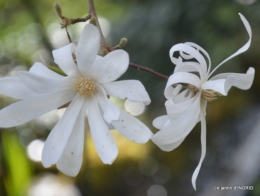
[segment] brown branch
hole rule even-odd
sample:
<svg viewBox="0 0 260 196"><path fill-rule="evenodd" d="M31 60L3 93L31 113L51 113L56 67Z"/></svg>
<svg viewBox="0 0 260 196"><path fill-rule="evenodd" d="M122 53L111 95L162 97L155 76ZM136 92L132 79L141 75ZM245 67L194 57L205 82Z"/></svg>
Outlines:
<svg viewBox="0 0 260 196"><path fill-rule="evenodd" d="M116 49L117 49L117 45L116 47L110 47L106 42L101 28L99 23L98 18L96 14L94 3L94 0L88 0L89 8L89 12L96 21L96 25L99 30L100 34L100 43L102 52L101 56L104 56L110 52ZM161 78L168 80L168 76L166 76L149 68L133 63L131 63L130 61L129 66L134 68L138 70L142 70L155 75ZM125 43L128 40L124 40Z"/></svg>
<svg viewBox="0 0 260 196"><path fill-rule="evenodd" d="M96 21L96 25L99 30L100 34L100 44L102 53L101 55L103 56L107 54L111 51L110 48L106 42L104 36L100 25L99 22L95 9L94 3L93 0L88 0L89 8L89 12Z"/></svg>
<svg viewBox="0 0 260 196"><path fill-rule="evenodd" d="M166 80L168 80L169 77L153 70L154 69L149 68L133 63L130 62L129 65L131 67L136 68L134 69L145 71L152 74L157 76Z"/></svg>
<svg viewBox="0 0 260 196"><path fill-rule="evenodd" d="M91 14L88 14L86 17L82 18L78 18L74 19L68 18L64 16L61 17L62 21L61 26L61 28L66 28L67 26L75 24L81 22L85 22L91 18Z"/></svg>

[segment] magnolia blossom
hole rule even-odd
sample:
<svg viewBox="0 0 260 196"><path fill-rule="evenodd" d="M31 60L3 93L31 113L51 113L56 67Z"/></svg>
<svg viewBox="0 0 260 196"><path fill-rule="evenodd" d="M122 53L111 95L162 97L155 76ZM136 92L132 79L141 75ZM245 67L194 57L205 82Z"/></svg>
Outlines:
<svg viewBox="0 0 260 196"><path fill-rule="evenodd" d="M99 156L104 164L111 164L117 156L118 152L117 146L109 130L108 126L115 128L126 137L131 140L138 143L146 143L151 137L152 133L144 124L135 118L121 110L111 102L108 96L112 96L122 99L126 98L132 101L143 102L146 104L150 104L150 99L143 85L138 80L133 80L115 81L127 70L129 63L129 57L126 51L120 50L113 51L104 57L98 56L100 37L99 30L94 26L88 23L85 27L79 40L77 48L73 43L61 48L53 51L54 60L67 75L66 77L58 74L50 70L41 63L35 63L28 72L19 72L19 77L8 77L0 80L0 92L8 96L14 97L22 100L10 105L0 111L0 126L5 128L19 125L38 117L43 114L52 110L60 107L67 103L70 103L63 116L50 133L45 143L42 155L42 162L45 167L49 167L53 164L57 164L57 168L64 173L70 176L76 176L81 166L84 146L84 129L86 110L88 114L88 120L92 137Z"/></svg>
<svg viewBox="0 0 260 196"><path fill-rule="evenodd" d="M244 24L249 35L249 41L235 53L221 63L210 73L211 63L208 53L201 47L193 43L182 43L173 46L170 51L170 57L172 61L176 66L174 72L170 77L167 83L164 93L167 100L165 104L168 115L158 117L153 121L153 125L160 130L152 138L153 142L165 151L171 151L179 146L197 123L201 120L201 134L202 152L200 161L192 176L192 183L195 190L196 188L196 179L198 174L206 152L206 120L205 118L207 101L213 101L219 96L226 96L231 87L234 86L244 90L249 89L253 82L255 70L251 66L248 70L246 74L230 73L225 73L219 74L213 77L210 77L216 69L220 67L225 62L248 49L250 45L252 32L249 24L243 15L239 14ZM178 58L173 57L173 54L178 51L180 55ZM208 66L205 58L206 57L208 61Z"/></svg>

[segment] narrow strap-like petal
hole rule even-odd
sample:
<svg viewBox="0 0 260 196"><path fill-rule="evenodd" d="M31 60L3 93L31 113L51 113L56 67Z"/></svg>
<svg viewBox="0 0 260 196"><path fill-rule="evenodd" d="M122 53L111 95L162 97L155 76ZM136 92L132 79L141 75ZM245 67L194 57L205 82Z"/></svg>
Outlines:
<svg viewBox="0 0 260 196"><path fill-rule="evenodd" d="M237 78L235 76L231 75L224 79L210 80L203 83L201 89L204 90L211 90L220 93L222 95L226 96L231 87L237 82Z"/></svg>
<svg viewBox="0 0 260 196"><path fill-rule="evenodd" d="M129 64L129 58L128 53L123 50L116 50L111 52L104 57L99 60L97 64L96 62L94 67L93 65L93 71L92 75L97 83L107 83L113 81L114 81L120 77L127 69Z"/></svg>
<svg viewBox="0 0 260 196"><path fill-rule="evenodd" d="M44 167L49 167L53 164L57 163L61 156L64 151L65 147L68 142L69 138L74 127L85 100L84 98L78 95L74 97L74 98L67 109L66 110L63 116L50 133L45 143L42 154L42 162Z"/></svg>
<svg viewBox="0 0 260 196"><path fill-rule="evenodd" d="M84 77L89 77L92 69L92 67L98 53L100 43L100 34L98 30L95 26L91 24L87 24L84 28L82 33L78 42L76 54L77 62L79 68Z"/></svg>
<svg viewBox="0 0 260 196"><path fill-rule="evenodd" d="M29 89L20 81L19 77L5 77L1 79L0 80L0 93L5 95L11 97L19 99L24 99L32 97L38 96L38 94L34 92Z"/></svg>
<svg viewBox="0 0 260 196"><path fill-rule="evenodd" d="M88 99L87 98L88 106L88 118L90 129L90 130L97 152L103 163L108 164L112 164L113 162L116 158L118 154L118 149L116 144L110 132L109 131L107 126L103 119L102 115L101 115L99 107L96 99L94 96Z"/></svg>
<svg viewBox="0 0 260 196"><path fill-rule="evenodd" d="M98 91L96 92L95 96L98 102L98 103L101 108L103 112L103 116L105 120L107 123L111 123L114 120L118 120L120 115L120 109L107 98L107 95L103 88L103 87L98 84L96 84L96 87Z"/></svg>
<svg viewBox="0 0 260 196"><path fill-rule="evenodd" d="M58 74L49 69L46 66L39 62L37 62L30 68L29 72L32 73L40 75L44 77L47 77L53 79L58 79L56 80L64 78L64 76Z"/></svg>
<svg viewBox="0 0 260 196"><path fill-rule="evenodd" d="M108 95L122 99L129 99L130 101L143 102L147 105L148 104L151 102L150 98L142 83L140 81L136 80L122 80L124 81L119 81L107 83L102 84L103 87Z"/></svg>
<svg viewBox="0 0 260 196"><path fill-rule="evenodd" d="M174 88L171 86L174 84L179 84L181 83L190 84L198 88L199 90L201 82L201 81L199 77L194 74L186 72L179 72L172 74L168 80L164 93L166 98L168 99L172 99L173 98L173 94Z"/></svg>
<svg viewBox="0 0 260 196"><path fill-rule="evenodd" d="M11 127L17 126L27 122L42 115L67 103L72 100L72 99L75 95L76 94L74 90L68 90L64 91L60 91L48 94L44 94L44 95L26 99L12 104L0 110L0 127L6 128Z"/></svg>
<svg viewBox="0 0 260 196"><path fill-rule="evenodd" d="M76 49L76 46L72 43L63 47L52 51L54 58L55 63L58 64L61 69L68 75L81 75L79 70L73 59L72 53L74 53Z"/></svg>
<svg viewBox="0 0 260 196"><path fill-rule="evenodd" d="M128 139L137 143L145 143L151 138L152 134L152 133L148 127L136 118L132 116L121 110L120 117L118 121L112 121L112 123L111 124L122 134Z"/></svg>
<svg viewBox="0 0 260 196"><path fill-rule="evenodd" d="M235 76L237 79L236 83L232 85L234 86L241 89L246 90L250 88L253 82L254 77L255 73L255 69L251 67L247 70L247 72L246 74L234 73L225 73L219 74L215 76L210 79L212 81L219 79L226 79L230 76Z"/></svg>
<svg viewBox="0 0 260 196"><path fill-rule="evenodd" d="M209 75L208 77L209 77L213 74L216 69L217 69L223 64L234 57L246 51L250 47L252 35L252 31L250 25L244 16L240 13L239 14L239 15L246 29L249 36L249 39L246 44L242 47L236 52L229 57L223 61L217 66L214 69Z"/></svg>
<svg viewBox="0 0 260 196"><path fill-rule="evenodd" d="M192 176L192 184L195 190L196 190L196 180L201 167L201 166L206 154L206 120L204 110L205 109L201 106L200 114L201 122L201 142L202 148L201 157L199 163L194 172Z"/></svg>
<svg viewBox="0 0 260 196"><path fill-rule="evenodd" d="M74 127L61 157L60 158L57 163L57 167L60 171L69 176L75 176L78 174L82 164L82 160L84 148L85 134L84 128L85 122L86 109L87 103L85 102L78 116L74 125Z"/></svg>

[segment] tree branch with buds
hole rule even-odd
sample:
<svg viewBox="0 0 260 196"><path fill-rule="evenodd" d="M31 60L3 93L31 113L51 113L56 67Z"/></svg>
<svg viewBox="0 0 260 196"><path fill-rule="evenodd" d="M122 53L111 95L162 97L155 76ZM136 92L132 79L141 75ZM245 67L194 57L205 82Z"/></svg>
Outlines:
<svg viewBox="0 0 260 196"><path fill-rule="evenodd" d="M81 22L85 22L89 20L91 24L95 25L98 29L100 33L100 38L101 56L104 56L110 52L116 50L125 46L127 42L127 38L122 38L119 43L119 44L113 47L110 46L106 41L101 28L96 12L94 2L93 0L88 0L89 8L89 13L86 17L82 18L72 19L63 16L61 7L59 3L55 3L54 5L54 9L58 16L62 19L61 28L65 28L69 41L72 42L69 34L67 28L70 25L77 24L75 23ZM153 70L153 69L142 66L135 63L130 62L129 65L130 67L150 73L164 79L168 80L168 76L165 75Z"/></svg>

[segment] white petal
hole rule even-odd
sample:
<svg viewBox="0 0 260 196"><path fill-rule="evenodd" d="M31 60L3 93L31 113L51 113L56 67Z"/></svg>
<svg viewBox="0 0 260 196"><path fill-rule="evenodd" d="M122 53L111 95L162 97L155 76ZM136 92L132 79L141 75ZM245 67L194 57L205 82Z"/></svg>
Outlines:
<svg viewBox="0 0 260 196"><path fill-rule="evenodd" d="M96 82L101 83L107 83L113 81L117 79L127 70L129 63L129 58L128 53L123 50L115 50L106 55L106 56L98 61L93 68L93 76Z"/></svg>
<svg viewBox="0 0 260 196"><path fill-rule="evenodd" d="M24 71L20 71L22 72L18 72L19 77L21 82L27 87L31 90L37 93L47 93L51 92L57 88L61 81L61 79L58 80L46 77L40 76L40 75Z"/></svg>
<svg viewBox="0 0 260 196"><path fill-rule="evenodd" d="M47 77L53 79L62 79L64 76L58 74L51 70L47 67L41 63L37 62L30 68L29 72L32 73L40 75L44 77Z"/></svg>
<svg viewBox="0 0 260 196"><path fill-rule="evenodd" d="M96 87L98 91L96 93L96 95L95 95L99 105L101 108L103 112L103 117L106 121L107 123L111 123L111 121L116 120L118 120L120 115L120 109L108 99L107 95L101 85L96 84Z"/></svg>
<svg viewBox="0 0 260 196"><path fill-rule="evenodd" d="M165 102L165 106L167 111L168 117L170 118L171 122L173 122L175 121L186 112L188 112L188 111L192 105L198 98L199 97L195 96L194 97L185 101L177 103L175 103L175 100L168 100Z"/></svg>
<svg viewBox="0 0 260 196"><path fill-rule="evenodd" d="M57 163L57 167L60 171L69 176L75 176L78 174L82 164L82 160L84 148L85 132L84 128L85 122L86 106L87 106L86 102L85 102L78 116L74 125L74 127L61 157L60 158Z"/></svg>
<svg viewBox="0 0 260 196"><path fill-rule="evenodd" d="M45 143L42 154L42 162L44 167L49 167L53 164L57 163L57 162L60 158L63 152L71 134L83 105L85 100L84 98L78 95L74 97L74 98L67 109L66 110L63 116L50 133Z"/></svg>
<svg viewBox="0 0 260 196"><path fill-rule="evenodd" d="M168 115L162 115L164 116L160 116L154 119L152 123L154 127L158 129L162 129L165 125L169 119Z"/></svg>
<svg viewBox="0 0 260 196"><path fill-rule="evenodd" d="M152 134L152 133L148 127L136 118L128 114L121 110L120 117L118 121L112 121L112 123L111 124L122 134L128 139L137 143L145 143L151 138Z"/></svg>
<svg viewBox="0 0 260 196"><path fill-rule="evenodd" d="M201 81L199 77L194 74L186 72L178 72L173 74L169 77L164 93L166 98L169 99L170 99L174 98L174 94L173 91L174 91L174 87L172 87L173 84L177 84L181 83L190 84L200 89L200 87Z"/></svg>
<svg viewBox="0 0 260 196"><path fill-rule="evenodd" d="M179 72L198 72L200 76L200 78L202 78L204 74L203 71L202 67L197 62L193 62L189 61L191 62L184 62L176 66L174 70L174 73Z"/></svg>
<svg viewBox="0 0 260 196"><path fill-rule="evenodd" d="M84 28L82 33L78 42L77 51L76 50L77 61L79 68L81 72L85 77L89 77L92 69L92 66L95 60L98 53L99 48L100 34L98 30L95 26L91 24L87 24Z"/></svg>
<svg viewBox="0 0 260 196"><path fill-rule="evenodd" d="M172 124L162 129L152 136L152 141L159 147L163 150L166 151L170 151L174 149L182 142L179 142L185 139L185 138L190 132L197 123L199 118L200 110L200 98L201 94L200 93L196 95L196 99L195 101L186 112L183 113L176 121L172 122Z"/></svg>
<svg viewBox="0 0 260 196"><path fill-rule="evenodd" d="M180 59L181 58L177 59L174 57L173 56L174 52L181 51L187 54L187 55L196 59L201 67L202 70L205 75L207 71L207 64L204 57L203 56L200 52L188 44L186 44L180 43L182 44L177 44L173 46L170 50L170 57L173 63L177 65L181 63Z"/></svg>
<svg viewBox="0 0 260 196"><path fill-rule="evenodd" d="M145 110L145 106L143 102L130 101L128 98L125 102L124 107L125 105L125 110L129 113L134 116L138 116L142 114Z"/></svg>
<svg viewBox="0 0 260 196"><path fill-rule="evenodd" d="M90 97L92 98L87 99L88 105L88 118L90 129L91 134L97 151L99 156L104 164L112 164L113 162L116 158L118 154L118 149L116 144L111 134L108 129L108 128L101 115L99 107L97 101L94 97Z"/></svg>
<svg viewBox="0 0 260 196"><path fill-rule="evenodd" d="M75 86L77 82L80 78L80 76L76 75L68 76L64 77L61 79L54 79L41 76L33 73L27 72L19 72L19 77L21 81L27 87L34 92L41 94L50 93L56 91L64 90L69 89L74 89Z"/></svg>
<svg viewBox="0 0 260 196"><path fill-rule="evenodd" d="M255 73L255 69L251 67L247 70L247 72L246 74L232 73L225 73L219 74L215 76L210 79L212 81L219 79L226 79L230 76L235 76L237 79L236 83L232 85L234 86L241 89L246 90L250 88L252 84L254 77Z"/></svg>
<svg viewBox="0 0 260 196"><path fill-rule="evenodd" d="M72 43L63 47L52 51L54 58L55 63L58 64L61 69L68 75L81 75L79 70L73 59L72 53L74 53L76 49L76 46Z"/></svg>
<svg viewBox="0 0 260 196"><path fill-rule="evenodd" d="M226 96L231 87L237 82L237 78L236 77L231 75L230 77L229 75L227 79L219 79L211 81L211 80L204 82L201 88L204 90L212 90L221 94L222 95Z"/></svg>
<svg viewBox="0 0 260 196"><path fill-rule="evenodd" d="M148 104L151 102L150 98L142 83L140 81L136 80L122 80L124 81L119 81L107 83L102 84L103 87L108 95L122 99L129 99L130 101L143 102L147 105Z"/></svg>
<svg viewBox="0 0 260 196"><path fill-rule="evenodd" d="M201 166L206 154L206 122L204 110L202 107L200 111L201 123L201 142L202 148L201 157L199 163L194 172L192 176L192 184L195 190L196 190L196 180L201 167Z"/></svg>
<svg viewBox="0 0 260 196"><path fill-rule="evenodd" d="M65 91L61 91L32 98L30 98L14 103L9 106L6 107L0 111L0 127L6 128L9 127L13 127L19 125L20 125L40 116L69 102L75 96L75 92L72 90L67 90Z"/></svg>
<svg viewBox="0 0 260 196"><path fill-rule="evenodd" d="M37 94L30 90L22 83L18 77L5 77L0 80L0 93L4 94L4 95L19 99L24 99L37 96L39 94Z"/></svg>
<svg viewBox="0 0 260 196"><path fill-rule="evenodd" d="M217 66L216 67L216 68L210 73L209 78L212 74L217 69L223 64L234 57L246 51L250 47L252 35L252 31L250 25L243 15L239 13L239 15L246 29L249 36L249 39L247 43L236 52L232 55L223 61Z"/></svg>

